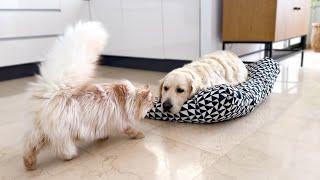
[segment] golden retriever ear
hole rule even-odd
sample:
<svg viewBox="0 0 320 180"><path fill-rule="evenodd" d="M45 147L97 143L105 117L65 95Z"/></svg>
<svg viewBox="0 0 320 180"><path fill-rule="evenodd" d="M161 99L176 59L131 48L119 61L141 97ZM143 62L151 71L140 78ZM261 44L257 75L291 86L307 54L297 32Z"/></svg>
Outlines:
<svg viewBox="0 0 320 180"><path fill-rule="evenodd" d="M190 97L189 98L193 96L195 94L200 90L200 83L197 81L194 80L190 82L191 90Z"/></svg>
<svg viewBox="0 0 320 180"><path fill-rule="evenodd" d="M160 82L159 91L159 97L161 101L162 95L162 91L163 87L164 79L162 79L158 82Z"/></svg>

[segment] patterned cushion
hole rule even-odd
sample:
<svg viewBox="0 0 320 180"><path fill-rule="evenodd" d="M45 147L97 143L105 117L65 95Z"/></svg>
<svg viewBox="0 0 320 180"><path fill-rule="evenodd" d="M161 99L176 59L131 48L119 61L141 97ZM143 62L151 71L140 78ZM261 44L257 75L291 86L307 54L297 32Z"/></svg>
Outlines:
<svg viewBox="0 0 320 180"><path fill-rule="evenodd" d="M270 93L278 75L280 72L279 67L279 63L269 58L264 59L246 66L249 72L249 76L248 80L234 87L224 84L208 88L200 91L196 94L184 104L180 112L176 114L167 113L162 111L162 107L159 101L155 102L155 106L147 113L147 118L152 119L159 120L183 122L194 123L214 123L223 121L243 116L254 110L256 106L262 102Z"/></svg>

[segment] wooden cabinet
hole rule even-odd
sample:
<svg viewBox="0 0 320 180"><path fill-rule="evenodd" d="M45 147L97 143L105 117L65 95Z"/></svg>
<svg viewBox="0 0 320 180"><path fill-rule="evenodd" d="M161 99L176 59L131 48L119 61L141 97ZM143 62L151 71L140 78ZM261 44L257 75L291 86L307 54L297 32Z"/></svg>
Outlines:
<svg viewBox="0 0 320 180"><path fill-rule="evenodd" d="M230 41L237 42L235 41L258 42L270 42L279 41L305 35L308 33L308 26L310 10L310 0L223 0L223 29L222 31L223 41Z"/></svg>

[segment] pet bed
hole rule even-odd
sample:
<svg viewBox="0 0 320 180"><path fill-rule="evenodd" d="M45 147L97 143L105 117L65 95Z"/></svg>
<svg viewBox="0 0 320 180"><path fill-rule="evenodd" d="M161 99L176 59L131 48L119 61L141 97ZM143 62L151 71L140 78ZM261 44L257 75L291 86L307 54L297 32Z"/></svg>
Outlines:
<svg viewBox="0 0 320 180"><path fill-rule="evenodd" d="M153 108L147 113L147 118L158 120L194 123L214 123L224 121L243 116L254 110L256 106L260 104L270 93L278 75L280 72L279 67L279 63L269 58L265 58L256 62L246 65L249 75L248 80L234 87L229 85L218 85L200 91L196 94L183 105L179 113L175 114L166 113L162 111L161 101L156 101Z"/></svg>

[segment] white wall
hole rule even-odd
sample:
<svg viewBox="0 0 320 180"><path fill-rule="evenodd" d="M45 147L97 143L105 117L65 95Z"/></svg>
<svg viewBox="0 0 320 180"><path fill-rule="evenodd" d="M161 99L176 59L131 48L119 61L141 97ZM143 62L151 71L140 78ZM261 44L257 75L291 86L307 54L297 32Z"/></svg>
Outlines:
<svg viewBox="0 0 320 180"><path fill-rule="evenodd" d="M89 19L88 1L79 0L47 0L43 1L35 0L1 0L0 5L0 67L42 61L45 53L51 45L56 37L63 32L63 30L67 24L72 23L80 19Z"/></svg>

